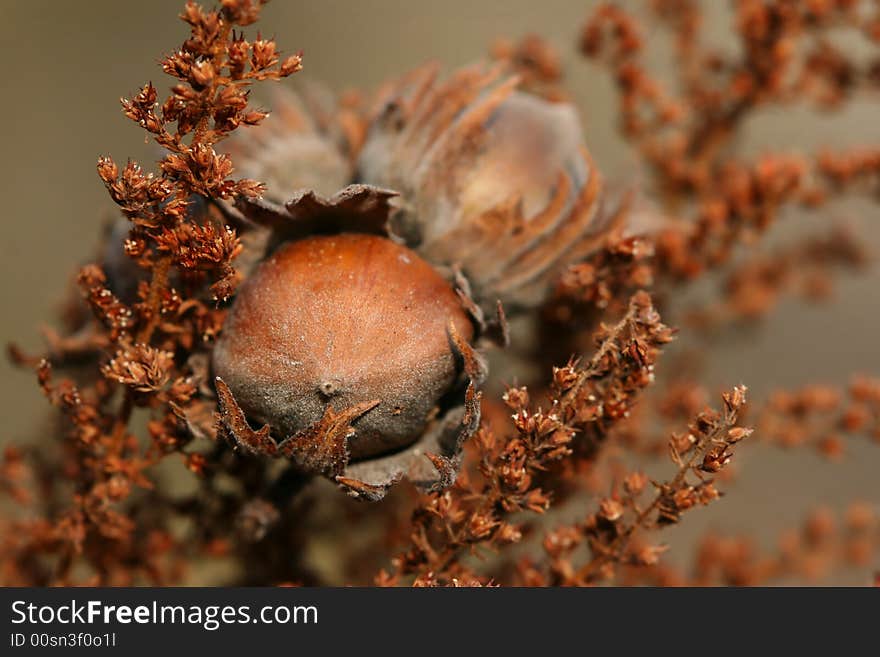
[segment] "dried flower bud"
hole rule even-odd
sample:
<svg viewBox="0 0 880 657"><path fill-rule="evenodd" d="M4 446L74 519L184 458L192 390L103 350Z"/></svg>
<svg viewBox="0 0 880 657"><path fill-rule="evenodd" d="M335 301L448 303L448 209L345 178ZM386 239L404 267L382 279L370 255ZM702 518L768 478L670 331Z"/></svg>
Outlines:
<svg viewBox="0 0 880 657"><path fill-rule="evenodd" d="M753 429L750 428L738 427L739 426L731 428L728 432L728 441L731 443L735 443L740 441L747 437L753 433Z"/></svg>
<svg viewBox="0 0 880 657"><path fill-rule="evenodd" d="M147 345L138 344L120 350L102 369L102 373L108 378L130 387L137 392L155 392L168 383L168 372L173 361L172 353L158 350Z"/></svg>
<svg viewBox="0 0 880 657"><path fill-rule="evenodd" d="M653 566L659 563L661 555L670 549L667 545L645 545L634 550L631 554L631 558L634 564L644 566Z"/></svg>
<svg viewBox="0 0 880 657"><path fill-rule="evenodd" d="M529 404L529 394L526 387L509 387L503 394L502 398L506 405L513 410L519 412L528 408Z"/></svg>
<svg viewBox="0 0 880 657"><path fill-rule="evenodd" d="M747 388L743 385L736 385L732 392L726 392L722 395L726 408L730 411L734 412L739 411L746 402L746 396Z"/></svg>
<svg viewBox="0 0 880 657"><path fill-rule="evenodd" d="M576 363L570 363L564 367L553 367L553 383L557 390L561 393L568 391L575 383L578 379L579 375L576 367Z"/></svg>
<svg viewBox="0 0 880 657"><path fill-rule="evenodd" d="M631 496L635 497L641 494L647 486L649 480L645 474L641 472L632 472L625 477L623 483L624 490Z"/></svg>
<svg viewBox="0 0 880 657"><path fill-rule="evenodd" d="M336 236L318 236L287 243L257 267L239 291L214 352L214 368L250 421L266 423L278 437L295 436L315 426L326 432L334 430L333 417L344 417L348 409L361 409L349 418L355 435L344 433L343 460L358 460L398 451L419 439L432 417L442 410L441 397L452 391L461 377L456 350L473 336L473 327L451 286L429 265L410 250L382 237L343 233ZM340 476L345 468L327 466L326 458L306 466ZM448 465L440 457L432 462L439 472ZM473 353L461 354L467 370ZM312 439L305 435L301 450Z"/></svg>
<svg viewBox="0 0 880 657"><path fill-rule="evenodd" d="M610 498L601 499L599 506L599 516L610 522L615 522L621 518L624 511L624 506L618 501Z"/></svg>

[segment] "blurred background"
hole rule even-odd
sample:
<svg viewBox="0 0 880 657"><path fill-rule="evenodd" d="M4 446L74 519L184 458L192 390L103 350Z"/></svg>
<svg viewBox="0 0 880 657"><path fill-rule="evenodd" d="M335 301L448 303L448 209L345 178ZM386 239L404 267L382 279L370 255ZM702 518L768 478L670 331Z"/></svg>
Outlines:
<svg viewBox="0 0 880 657"><path fill-rule="evenodd" d="M182 0L58 2L47 0L0 1L5 29L0 48L4 71L0 109L0 184L4 201L0 267L0 339L36 353L41 347L37 326L51 321L74 270L92 257L103 222L112 215L112 205L94 169L98 156L109 153L119 162L131 157L149 168L157 155L139 128L121 115L118 100L151 79L162 93L168 82L158 65L159 56L182 41L188 29L176 19ZM575 52L579 29L594 2L445 0L441 2L329 0L302 2L275 0L265 10L261 26L286 52L304 51L304 71L285 83L295 88L302 76L323 81L334 89L369 88L432 58L451 68L485 57L496 36L517 39L534 31L562 54L567 86L582 115L587 142L599 166L611 180L638 181L642 176L634 155L617 135L615 116L617 98L608 75ZM874 266L839 279L833 300L818 306L790 297L757 326L732 330L709 340L704 382L714 391L743 381L757 398L775 388L818 382L843 385L854 370L880 376L880 271ZM741 475L725 500L689 516L688 521L663 536L676 548L709 528L752 532L759 541L773 541L779 528L798 525L806 512L820 502L840 510L853 498L880 505L880 448L854 439L841 463L829 463L807 449L788 452L765 446L741 451L737 458ZM876 105L856 100L843 113L819 117L807 109L765 112L751 118L742 151L754 155L766 150L810 151L821 145L867 144L880 142ZM0 362L1 444L40 440L48 408L31 373L15 369L4 358ZM780 241L839 217L851 223L873 253L880 249L878 205L855 200L830 206L815 216L793 213L781 218L769 238ZM725 3L708 2L705 37L725 47L729 40L730 14ZM682 300L714 292L716 282L708 279L681 293ZM837 583L865 584L868 570L842 574ZM669 43L650 41L660 63L669 52ZM679 340L699 344L707 338L682 332ZM688 551L672 552L673 560L688 558Z"/></svg>

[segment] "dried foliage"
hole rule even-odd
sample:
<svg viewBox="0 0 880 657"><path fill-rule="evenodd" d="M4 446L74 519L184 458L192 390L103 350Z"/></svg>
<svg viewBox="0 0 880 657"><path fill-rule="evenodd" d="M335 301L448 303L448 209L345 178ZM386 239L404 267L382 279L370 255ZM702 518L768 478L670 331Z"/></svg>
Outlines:
<svg viewBox="0 0 880 657"><path fill-rule="evenodd" d="M775 547L766 549L750 536L725 536L711 531L698 541L692 567L686 571L661 563L649 568L631 568L623 577L627 584L643 583L674 586L758 586L770 583L819 582L843 569L863 570L870 567L880 543L880 520L874 507L867 502L854 502L840 515L825 507L817 508L806 517L800 526L780 531ZM866 578L862 581L867 585L871 582Z"/></svg>
<svg viewBox="0 0 880 657"><path fill-rule="evenodd" d="M880 58L875 54L865 62L834 45L829 33L836 30L877 43L878 9L869 3L842 1L806 2L743 0L734 3L738 49L722 51L701 38L703 19L700 3L687 0L656 0L651 3L652 20L670 29L675 45L677 78L672 85L663 84L646 63L644 28L622 6L602 4L583 27L580 46L584 54L605 64L612 72L620 94L620 123L624 137L636 147L654 178L657 205L642 211L673 225L657 228L652 254L640 253L639 281L652 273L675 280L692 279L731 260L739 243L752 243L769 228L787 206L814 208L847 191L875 193L879 161L875 149L863 146L838 152L794 153L766 153L748 160L735 151L750 116L769 107L808 103L827 111L840 110L859 94L878 91ZM575 298L588 301L608 299L608 291L633 286L632 264L625 261L609 268L610 256L599 252L588 270L571 274ZM732 310L746 316L762 313L781 283L749 283L748 278L767 280L765 260L758 259L737 273L758 299L743 300L739 281L728 286ZM818 247L818 241L812 246L830 257L838 244ZM788 257L807 259L807 253L791 253ZM670 222L669 216L687 216L687 220Z"/></svg>
<svg viewBox="0 0 880 657"><path fill-rule="evenodd" d="M873 373L854 377L847 388L816 384L776 392L746 407L745 386L735 385L721 396L720 411L708 407L698 361L712 356L690 342L726 324L767 317L784 294L824 300L832 288L832 273L870 265L864 243L852 229L839 227L771 249L759 241L789 208L818 213L844 194L878 194L880 147L742 157L737 148L749 118L765 107L806 103L831 113L880 88L880 6L849 0L739 0L734 3L736 50L719 50L705 39L699 2L652 0L644 24L619 5L601 4L582 26L580 51L610 69L618 89L620 127L650 174L643 188L616 196L583 145L558 53L538 36L497 40L490 52L495 66L469 66L441 80L435 67L420 67L371 94L350 94L333 104L312 96L276 95L278 118L249 103L253 83L284 79L302 68L300 55L282 56L273 40L245 37L263 2L223 0L215 10L187 2L181 16L191 35L160 64L174 82L164 101L151 83L122 102L123 112L163 149L156 173L101 157L97 171L122 217L105 235L97 260L76 274L77 297L64 308L65 333L44 330L46 352L36 357L10 346L11 360L33 371L55 413L49 439L33 448L6 446L0 466L0 494L10 501L0 520L0 582L25 585L229 583L454 586L514 585L748 585L817 579L851 566L876 571L880 523L870 503L853 503L840 522L821 508L768 551L752 538L705 534L690 567L670 566L660 532L731 490L740 452L756 445L807 446L834 460L845 455L845 435L880 440L880 384ZM418 259L432 285L428 293L372 309L368 327L329 297L330 316L292 348L268 332L256 340L248 318L238 345L256 359L243 387L217 376L218 352L238 328L231 320L264 262L278 262L287 243L314 244L342 233L360 233L347 257L360 262L369 245L384 244L400 268ZM307 422L288 407L313 404L314 381L278 394L267 387L273 376L297 386L298 348L330 354L339 342L327 327L345 324L352 333L346 363L369 354L372 378L355 394L324 378ZM477 389L488 373L479 348L512 340L503 306L536 325L537 345L514 333L514 345L547 375L509 386L499 400ZM681 333L669 327L668 294L711 271L723 281L712 302L685 309ZM405 349L384 337L436 314L407 349L434 345L434 367L391 368ZM650 69L646 25L666 27L673 41L677 78L664 82ZM295 302L278 301L269 316L300 309L333 286L320 279ZM831 34L859 35L874 47L866 58L846 53ZM296 261L295 286L320 273L320 254ZM404 420L419 426L420 435L400 434L387 454L388 427ZM323 486L315 474L330 478L359 502ZM365 285L396 291L387 272ZM371 444L350 441L376 425ZM513 175L497 176L498 167L513 163ZM335 283L349 292L365 281ZM406 475L420 487L395 486ZM256 300L256 316L273 305ZM236 169L264 180L233 177ZM272 413L254 412L267 399Z"/></svg>
<svg viewBox="0 0 880 657"><path fill-rule="evenodd" d="M670 458L678 469L673 477L663 482L651 482L641 471L633 471L623 477L621 490L599 501L597 510L580 523L556 528L544 537L543 546L549 558L545 574L541 567L529 561L519 563L520 574L529 585L586 585L613 578L619 566L655 566L666 547L636 541L638 532L652 531L680 521L683 513L698 506L707 505L721 496L714 484L714 478L731 460L735 446L751 434L752 430L737 425L737 418L746 400L746 387L739 386L723 395L724 411L706 410L698 414L689 426L686 435L673 435L668 444ZM583 542L589 549L589 558L582 564L575 563L576 550ZM649 483L656 491L647 502L642 502Z"/></svg>
<svg viewBox="0 0 880 657"><path fill-rule="evenodd" d="M812 447L825 457L834 460L842 458L846 450L846 436L862 436L876 443L880 441L880 380L863 375L856 375L844 391L831 386L811 385L795 390L777 390L769 398L765 406L757 416L756 422L763 439L786 448L805 446Z"/></svg>
<svg viewBox="0 0 880 657"><path fill-rule="evenodd" d="M258 81L283 79L301 68L299 54L281 59L274 41L258 38L251 42L235 29L252 24L258 18L260 2L224 1L219 9L207 11L191 1L180 16L190 28L190 37L161 63L164 71L177 80L161 104L155 87L148 82L135 96L121 100L124 115L141 126L165 151L156 174L146 172L132 160L121 168L108 156L98 160L98 174L131 227L121 247L130 261L124 268L113 261L83 267L77 281L97 323L79 328L99 355L94 373L81 385L68 378L56 378L49 358L18 360L34 362L40 384L49 400L64 413L65 449L56 467L71 478L72 488L50 478L44 483L53 519L15 523L3 530L9 581L49 584L82 581L78 564L82 559L92 568L84 581L120 584L144 578L159 582L174 582L182 560L187 552L168 531L169 518L141 519L153 502L137 493L155 488L147 471L167 455L177 453L194 472L206 467L203 455L188 448L194 436L187 426L198 411L205 372L197 361L219 331L225 310L214 305L233 295L237 276L232 262L242 249L237 233L206 205L262 192L258 181L232 179L232 160L214 147L239 127L258 125L268 114L248 106L249 86ZM134 270L139 281L136 297L125 303L115 291ZM148 409L147 442L133 434L133 410ZM50 359L62 365L75 355L64 343L56 343Z"/></svg>
<svg viewBox="0 0 880 657"><path fill-rule="evenodd" d="M746 258L725 273L719 302L695 310L687 319L692 326L710 331L729 322L757 320L769 314L781 299L788 295L812 301L824 301L833 295L834 274L840 272L858 272L866 267L869 259L865 248L854 233L845 227L835 227L826 235L811 236L768 253L760 253Z"/></svg>
<svg viewBox="0 0 880 657"><path fill-rule="evenodd" d="M615 327L602 328L597 335L598 349L590 361L582 365L575 361L554 370L547 410L530 408L530 397L526 388L510 388L503 399L513 413L515 435L501 437L485 427L477 436L480 461L476 472L461 478L452 489L430 495L414 512L410 549L394 560L395 575L380 574L380 583L395 583L399 575L416 573L416 581L450 582L476 579L459 561L464 548L495 547L517 542L522 539L522 529L508 519L510 515L523 510L542 513L550 507L551 495L542 487L567 474L559 465L577 468L579 460L590 461L614 423L624 418L640 391L653 380L653 365L661 346L672 340L672 332L662 324L646 293L633 296L627 313Z"/></svg>
<svg viewBox="0 0 880 657"><path fill-rule="evenodd" d="M562 85L562 67L560 54L537 34L529 34L516 43L502 37L496 40L491 49L491 58L503 63L521 78L521 88L549 100L558 101L567 99L567 95Z"/></svg>

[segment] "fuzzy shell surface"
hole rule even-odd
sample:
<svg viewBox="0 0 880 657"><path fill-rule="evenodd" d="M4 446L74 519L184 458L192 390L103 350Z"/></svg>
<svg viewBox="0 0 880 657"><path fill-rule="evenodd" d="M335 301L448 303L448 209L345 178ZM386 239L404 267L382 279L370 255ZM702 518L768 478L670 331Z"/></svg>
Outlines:
<svg viewBox="0 0 880 657"><path fill-rule="evenodd" d="M266 197L283 203L300 190L313 190L324 195L331 195L349 183L352 176L352 167L341 147L342 138L332 120L336 108L332 99L322 87L312 84L306 88L306 93L298 94L289 89L281 87L274 88L269 103L272 108L271 118L260 125L236 133L224 145L233 158L238 175L263 182L266 186Z"/></svg>
<svg viewBox="0 0 880 657"><path fill-rule="evenodd" d="M214 352L214 372L225 381L252 422L268 423L277 439L291 435L319 420L328 404L337 412L365 401L379 399L381 404L356 421L349 445L352 459L361 459L402 448L418 439L442 396L454 387L460 373L446 330L451 319L460 334L470 340L474 329L451 286L436 270L409 249L379 236L343 233L334 236L315 236L285 244L258 266L239 291Z"/></svg>

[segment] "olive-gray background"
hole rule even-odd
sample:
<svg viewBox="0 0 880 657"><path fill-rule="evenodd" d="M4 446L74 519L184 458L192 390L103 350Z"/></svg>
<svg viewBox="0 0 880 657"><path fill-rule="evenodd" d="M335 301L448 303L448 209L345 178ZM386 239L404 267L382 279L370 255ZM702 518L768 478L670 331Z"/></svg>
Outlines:
<svg viewBox="0 0 880 657"><path fill-rule="evenodd" d="M156 157L139 128L121 115L117 98L134 92L142 81L151 80L163 89L168 82L156 62L186 36L186 26L175 18L182 4L178 0L61 2L0 0L4 30L0 50L4 70L0 108L0 184L4 201L0 267L0 338L36 351L41 344L35 329L42 322L49 322L73 270L91 257L101 225L113 208L94 170L97 156L108 153L120 162L131 156L148 166ZM368 88L431 58L452 67L483 57L495 36L516 38L533 31L548 39L563 55L568 83L582 114L587 141L600 166L614 179L638 179L635 159L614 132L615 95L607 76L574 53L578 29L593 2L515 0L418 2L400 0L288 2L277 0L265 8L262 29L287 51L304 50L305 76L325 81L335 89ZM877 348L880 275L875 268L841 279L834 302L817 307L788 299L756 330L733 332L723 349L714 346L705 379L714 388L745 381L757 395L775 387L817 382L843 383L854 369L880 375L880 355ZM805 511L821 501L838 508L854 497L880 503L877 479L878 449L856 440L842 464L829 464L808 452L784 453L766 447L746 451L740 459L742 476L727 499L693 516L667 538L676 544L708 527L755 531L758 538L769 542L779 528L796 524ZM801 108L765 112L749 122L744 149L752 154L773 146L796 150L826 144L878 143L880 135L875 103L857 102L841 116L820 118ZM31 375L12 368L5 359L0 362L1 443L38 440L47 407ZM772 237L784 237L806 225L815 227L834 214L850 219L870 246L880 247L877 205L857 201L835 207L819 218L786 215ZM708 37L725 46L729 17L722 3L709 2ZM866 573L848 574L835 581L861 584ZM655 45L659 56L665 54L662 42Z"/></svg>

